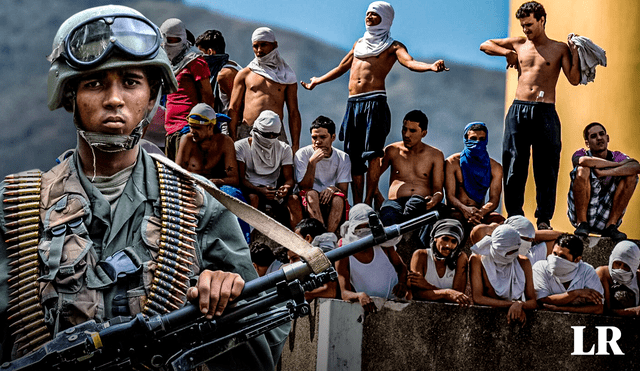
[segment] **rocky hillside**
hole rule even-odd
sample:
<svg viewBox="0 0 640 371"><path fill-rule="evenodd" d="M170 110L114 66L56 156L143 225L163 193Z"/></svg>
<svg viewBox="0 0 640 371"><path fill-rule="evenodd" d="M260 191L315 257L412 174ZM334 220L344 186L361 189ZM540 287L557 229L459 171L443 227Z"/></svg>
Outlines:
<svg viewBox="0 0 640 371"><path fill-rule="evenodd" d="M50 113L46 106L46 84L48 64L44 57L50 53L52 40L59 25L70 15L89 6L110 3L117 3L133 6L159 25L168 17L181 18L196 36L210 28L220 29L227 41L227 51L234 60L245 66L253 57L250 42L251 32L260 25L231 18L201 9L188 7L177 1L30 0L26 1L11 1L0 9L0 75L3 87L0 91L0 172L4 174L32 168L48 169L62 151L75 146L75 134L70 115L61 109ZM401 120L405 113L413 109L422 109L431 121L426 142L439 147L447 156L462 149L461 131L469 121L485 121L490 127L490 154L498 160L502 129L504 96L504 73L456 64L448 60L449 72L417 74L398 66L394 67L387 80L387 89L393 120L393 129L386 143L399 140ZM274 28L279 42L281 55L286 59L301 80L324 73L339 63L346 51L290 31ZM309 144L308 126L313 119L322 113L340 124L344 114L348 79L346 75L333 82L319 86L312 93L300 87L298 94L303 124L302 145ZM417 56L420 60L433 61L434 56ZM342 143L336 142L337 147L342 148Z"/></svg>

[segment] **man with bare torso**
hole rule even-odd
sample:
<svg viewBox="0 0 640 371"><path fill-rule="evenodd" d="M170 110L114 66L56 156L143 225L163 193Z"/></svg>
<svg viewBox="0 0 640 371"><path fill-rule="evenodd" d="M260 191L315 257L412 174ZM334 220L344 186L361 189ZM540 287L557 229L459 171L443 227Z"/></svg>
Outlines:
<svg viewBox="0 0 640 371"><path fill-rule="evenodd" d="M396 61L412 71L421 72L431 71L438 72L448 70L443 60L439 60L431 64L415 61L403 44L392 39L389 32L395 14L391 5L382 1L375 1L369 5L365 20L367 30L362 38L355 43L352 49L335 68L320 77L312 77L309 83L301 82L302 86L309 90L320 84L334 80L350 70L349 95L346 112L338 138L345 142L344 148L352 162L352 189L354 205L363 201L364 173L368 171L365 203L371 204L376 193L380 171L378 166L386 138L390 130L391 120L385 92L385 78ZM364 162L369 161L368 168Z"/></svg>
<svg viewBox="0 0 640 371"><path fill-rule="evenodd" d="M232 139L221 132L221 124L217 118L216 112L207 103L198 103L190 112L187 119L191 131L182 137L176 156L176 163L188 171L202 176L208 179L224 192L245 202L245 198L239 188L239 178L235 147ZM240 219L238 220L246 241L250 244L250 228L248 224Z"/></svg>
<svg viewBox="0 0 640 371"><path fill-rule="evenodd" d="M403 141L388 145L384 150L384 156L381 160L381 173L390 167L391 171L388 198L382 205L380 215L382 223L387 226L401 222L423 214L438 207L443 199L444 165L444 156L441 150L421 142L427 134L428 124L428 117L421 111L415 110L406 114L403 121L402 132Z"/></svg>
<svg viewBox="0 0 640 371"><path fill-rule="evenodd" d="M445 186L447 205L452 208L450 217L460 220L468 231L464 234L468 235L470 227L482 223L501 222L505 220L501 215L492 212L499 206L499 201L502 190L502 166L496 161L490 158L486 148L488 141L488 130L485 124L481 122L471 122L465 128L463 137L465 146L463 151L449 156L445 161ZM485 201L487 190L489 194L489 199Z"/></svg>
<svg viewBox="0 0 640 371"><path fill-rule="evenodd" d="M282 121L284 117L284 106L286 102L291 139L291 146L294 154L299 148L299 141L301 126L301 117L298 109L297 90L297 79L294 72L279 55L278 44L272 30L266 27L262 27L255 30L252 36L252 45L255 57L246 68L242 69L235 77L229 110L230 121L229 126L229 132L232 139L237 141L249 137L251 129L256 119L262 111L270 110L277 113ZM279 139L286 142L286 134L282 126Z"/></svg>
<svg viewBox="0 0 640 371"><path fill-rule="evenodd" d="M526 37L515 37L485 41L479 48L488 55L505 56L507 61L507 68L512 67L518 69L518 82L515 99L505 118L502 161L504 178L505 207L509 216L514 215L523 215L524 193L528 172L529 154L533 146L533 167L536 186L536 198L537 208L535 213L538 229L550 229L550 220L554 213L561 146L560 121L555 110L555 89L561 68L570 84L578 85L581 79L579 58L576 46L570 40L565 44L548 38L545 32L546 12L541 4L531 1L522 5L516 13Z"/></svg>

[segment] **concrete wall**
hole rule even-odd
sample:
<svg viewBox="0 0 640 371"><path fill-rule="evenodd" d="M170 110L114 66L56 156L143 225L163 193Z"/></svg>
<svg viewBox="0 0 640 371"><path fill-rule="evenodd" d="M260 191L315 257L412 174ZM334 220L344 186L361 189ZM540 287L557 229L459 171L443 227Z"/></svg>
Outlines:
<svg viewBox="0 0 640 371"><path fill-rule="evenodd" d="M562 370L599 370L610 369L627 370L640 369L640 319L535 311L528 312L527 323L522 327L506 322L506 310L478 306L462 307L452 304L413 301L395 302L374 298L379 312L365 316L359 303L352 304L339 300L319 299L311 303L312 315L295 321L279 370L446 370L468 369L470 365L480 370L492 370L498 367L505 370L546 370L555 368ZM584 326L583 351L589 351L598 341L598 326L614 326L622 332L617 343L625 355L602 355L594 356L574 355L574 331L571 326ZM589 237L585 241L584 260L595 267L608 264L608 257L615 244L611 239ZM407 264L417 245L417 233L407 234L398 247L398 252Z"/></svg>
<svg viewBox="0 0 640 371"><path fill-rule="evenodd" d="M528 313L526 325L507 324L506 311L481 306L463 307L452 304L428 302L391 302L376 298L379 312L365 316L360 305L337 300L320 299L318 305L312 305L317 320L299 319L295 331L295 344L292 351L288 348L283 352L281 370L459 370L472 368L479 370L554 370L632 370L640 368L640 320L615 317L534 311ZM620 330L621 337L616 343L625 355L613 355L610 346L603 350L611 355L571 355L574 351L574 330L571 326L585 326L583 333L583 352L588 352L598 343L598 327L611 326ZM612 330L608 330L607 339L612 339ZM596 345L593 352L602 352ZM313 327L313 334L308 331Z"/></svg>

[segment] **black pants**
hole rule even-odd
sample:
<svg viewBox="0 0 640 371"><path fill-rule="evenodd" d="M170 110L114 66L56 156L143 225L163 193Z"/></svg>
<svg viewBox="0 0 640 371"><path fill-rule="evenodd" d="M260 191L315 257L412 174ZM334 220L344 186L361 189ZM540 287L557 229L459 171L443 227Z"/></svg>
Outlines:
<svg viewBox="0 0 640 371"><path fill-rule="evenodd" d="M554 104L514 100L505 119L502 156L504 187L504 201L506 210L509 216L516 215L524 215L523 209L525 188L528 173L530 149L532 149L533 170L536 189L536 199L537 207L534 216L540 221L549 221L554 215L561 146L561 126Z"/></svg>

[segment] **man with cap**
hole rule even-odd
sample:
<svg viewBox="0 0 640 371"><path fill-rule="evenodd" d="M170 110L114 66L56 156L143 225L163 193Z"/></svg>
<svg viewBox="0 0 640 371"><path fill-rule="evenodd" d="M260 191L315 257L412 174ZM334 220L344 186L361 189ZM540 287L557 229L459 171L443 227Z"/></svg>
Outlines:
<svg viewBox="0 0 640 371"><path fill-rule="evenodd" d="M153 114L161 92L171 93L177 91L177 83L165 52L160 46L162 38L159 29L139 12L125 6L109 5L84 10L72 16L61 25L54 39L48 83L48 105L51 110L63 107L72 114L78 134L77 148L49 172L31 171L7 176L0 187L0 259L7 263L0 266L0 315L5 319L0 327L3 362L27 354L70 326L92 320L100 323L118 316L129 316L143 313L149 316L169 312L191 300L207 318L217 317L241 293L245 281L258 277L251 264L249 251L235 217L211 196L152 158L137 142ZM274 369L273 358L265 337L260 336L216 358L211 364L213 369ZM162 193L169 184L193 196L176 223L165 223L160 220L170 214L166 205L177 206L180 200ZM28 240L14 238L23 211L34 212L30 224L41 231ZM26 181L33 186L20 192L38 200L34 205L16 197L16 186ZM168 229L174 232L181 228L183 238L179 247L166 242ZM15 310L21 306L8 297L37 301L29 311ZM165 283L170 280L171 297L150 283L156 278ZM12 271L10 267L24 271L24 255L33 269L27 276ZM29 281L37 292L15 296ZM169 264L179 268L181 273L167 269ZM18 328L29 329L12 335ZM93 38L83 38L89 31Z"/></svg>
<svg viewBox="0 0 640 371"><path fill-rule="evenodd" d="M336 262L336 268L342 299L351 302L359 302L366 312L376 312L377 308L370 296L380 297L385 299L404 298L407 293L407 267L396 251L394 244L398 240L393 240L366 249ZM370 213L374 212L372 208L364 203L360 203L351 208L349 220L342 225L341 230L342 239L338 243L339 247L358 240L372 234L368 222Z"/></svg>
<svg viewBox="0 0 640 371"><path fill-rule="evenodd" d="M494 212L499 205L500 195L502 191L502 166L496 161L490 157L487 151L488 131L486 124L479 122L473 122L466 125L463 136L464 148L462 152L451 155L445 161L445 191L448 205L451 209L451 216L463 222L468 229L475 225L482 223L500 222L505 219L498 213ZM487 191L490 196L486 200Z"/></svg>
<svg viewBox="0 0 640 371"><path fill-rule="evenodd" d="M294 72L280 55L275 34L270 28L260 27L253 32L251 40L255 58L235 76L229 109L230 122L229 127L230 135L235 141L249 137L254 122L261 113L266 110L276 112L282 121L284 117L284 107L286 103L291 137L291 147L294 153L299 149L299 141L301 126L301 117L298 109L297 86L297 79ZM286 135L283 126L279 130L279 139L286 142Z"/></svg>
<svg viewBox="0 0 640 371"><path fill-rule="evenodd" d="M245 202L245 199L239 188L238 168L234 143L229 137L221 132L221 122L225 115L218 115L207 103L199 103L191 111L188 116L189 132L181 138L180 144L176 157L176 163L190 172L201 175L208 179L224 192ZM250 242L250 228L248 224L240 219L238 219L246 241Z"/></svg>
<svg viewBox="0 0 640 371"><path fill-rule="evenodd" d="M461 251L460 243L464 233L461 223L455 219L441 219L435 223L431 231L430 248L416 250L413 254L410 264L410 270L408 274L408 285L413 295L413 299L424 300L441 300L466 305L471 305L471 299L464 294L467 283L468 258L466 253Z"/></svg>
<svg viewBox="0 0 640 371"><path fill-rule="evenodd" d="M438 72L448 70L442 59L430 64L414 60L402 43L390 37L390 29L394 16L394 10L388 2L376 1L370 4L367 10L365 20L366 31L336 68L319 77L312 77L309 83L301 82L302 86L309 90L320 84L334 80L350 70L349 87L349 96L346 112L338 138L344 142L345 152L351 156L353 182L352 191L354 204L362 202L364 194L364 174L368 171L365 203L371 204L378 193L379 161L382 156L386 138L390 131L391 123L385 88L385 78L396 61L412 71L421 72L431 71Z"/></svg>
<svg viewBox="0 0 640 371"><path fill-rule="evenodd" d="M473 253L470 259L470 275L472 294L474 303L480 305L486 305L499 308L509 308L507 316L508 322L514 321L519 322L524 326L526 319L525 310L535 309L537 305L533 281L531 265L526 257L517 255L521 244L520 234L510 225L500 225L493 232L490 239L481 241L470 249Z"/></svg>
<svg viewBox="0 0 640 371"><path fill-rule="evenodd" d="M212 106L214 105L214 97L210 81L210 71L202 53L192 45L187 36L188 32L182 21L176 18L169 18L160 27L163 37L163 46L171 62L173 71L178 82L178 89L175 93L167 94L165 126L166 134L165 152L168 158L174 160L180 143L180 138L190 131L187 127L187 116L192 108L198 103L204 102Z"/></svg>
<svg viewBox="0 0 640 371"><path fill-rule="evenodd" d="M290 146L278 139L282 124L279 116L275 111L265 110L260 113L253 124L250 137L235 142L236 158L238 162L238 168L241 186L245 195L251 205L262 210L273 208L277 218L283 223L290 224L289 215L286 209L286 200L294 184L293 171L293 154ZM282 184L278 182L281 175L284 180Z"/></svg>
<svg viewBox="0 0 640 371"><path fill-rule="evenodd" d="M546 259L536 262L533 267L533 278L537 299L545 309L554 311L584 313L599 314L603 313L604 290L601 282L594 268L589 264L582 261L583 243L579 237L564 233L557 239L552 252Z"/></svg>
<svg viewBox="0 0 640 371"><path fill-rule="evenodd" d="M622 316L640 316L640 296L638 268L640 265L640 248L632 241L625 240L618 243L613 250L609 258L609 262L608 266L601 266L596 269L604 290L605 307L608 312Z"/></svg>

